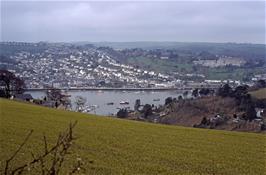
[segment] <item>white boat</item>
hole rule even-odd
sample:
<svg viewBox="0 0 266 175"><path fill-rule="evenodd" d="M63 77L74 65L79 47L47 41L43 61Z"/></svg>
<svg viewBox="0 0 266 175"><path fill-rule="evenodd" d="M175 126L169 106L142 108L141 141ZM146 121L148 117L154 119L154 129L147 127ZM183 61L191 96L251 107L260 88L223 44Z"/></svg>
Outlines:
<svg viewBox="0 0 266 175"><path fill-rule="evenodd" d="M123 105L128 105L130 103L127 101L120 101L120 104Z"/></svg>
<svg viewBox="0 0 266 175"><path fill-rule="evenodd" d="M99 106L99 105L92 105L88 107L95 109L100 107Z"/></svg>
<svg viewBox="0 0 266 175"><path fill-rule="evenodd" d="M99 107L98 105L89 105L91 106L86 106L82 109L80 110L84 113L88 113L95 110L96 108L100 108Z"/></svg>

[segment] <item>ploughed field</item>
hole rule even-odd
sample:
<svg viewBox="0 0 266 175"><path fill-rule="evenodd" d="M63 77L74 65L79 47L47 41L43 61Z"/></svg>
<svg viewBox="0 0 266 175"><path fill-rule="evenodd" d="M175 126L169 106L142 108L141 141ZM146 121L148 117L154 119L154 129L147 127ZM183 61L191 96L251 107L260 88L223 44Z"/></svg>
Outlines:
<svg viewBox="0 0 266 175"><path fill-rule="evenodd" d="M0 167L2 172L5 162L23 141L30 129L35 130L29 140L13 162L11 166L18 166L32 159L30 152L37 154L43 151L43 134L46 135L50 146L55 142L59 132L65 130L70 122L77 120L78 123L74 130L74 135L78 137L69 154L64 164L63 175L73 164L80 157L85 164L86 174L185 174L220 174L227 175L246 174L263 175L266 171L266 137L264 134L233 132L227 131L189 128L140 122L96 116L60 110L51 109L39 106L18 102L8 100L0 99L0 108L1 112L0 123ZM29 171L30 175L35 172Z"/></svg>

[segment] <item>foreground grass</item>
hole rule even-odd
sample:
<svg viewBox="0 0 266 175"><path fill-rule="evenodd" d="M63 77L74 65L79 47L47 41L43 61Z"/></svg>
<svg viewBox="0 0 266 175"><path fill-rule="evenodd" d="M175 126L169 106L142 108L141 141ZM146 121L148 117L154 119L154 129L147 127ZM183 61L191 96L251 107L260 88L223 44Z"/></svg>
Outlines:
<svg viewBox="0 0 266 175"><path fill-rule="evenodd" d="M266 135L250 133L244 133L188 128L153 124L123 120L82 114L71 112L56 110L28 104L5 100L1 99L0 135L1 151L0 150L1 169L3 169L4 162L23 140L30 129L34 129L34 133L29 142L19 155L18 159L15 161L17 166L31 158L29 151L38 152L43 149L42 138L44 132L47 136L50 143L55 141L59 131L65 130L70 121L78 120L78 124L74 132L79 138L73 148L74 153L70 155L70 162L64 166L68 168L71 164L71 160L81 157L86 164L86 174L224 174L232 175L239 174L250 174L259 175L265 174L266 170L266 142Z"/></svg>

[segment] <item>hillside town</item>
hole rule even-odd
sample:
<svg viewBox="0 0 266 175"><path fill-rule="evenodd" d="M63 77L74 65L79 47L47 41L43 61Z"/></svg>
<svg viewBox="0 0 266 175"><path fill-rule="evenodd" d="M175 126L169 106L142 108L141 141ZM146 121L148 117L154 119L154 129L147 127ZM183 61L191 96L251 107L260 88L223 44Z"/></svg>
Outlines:
<svg viewBox="0 0 266 175"><path fill-rule="evenodd" d="M60 46L58 47L49 48L43 52L39 53L32 53L23 51L11 56L7 62L3 60L1 63L1 68L7 68L8 70L25 79L28 88L44 88L47 86L51 86L58 88L96 87L133 87L174 87L179 81L168 75L151 71L143 70L135 68L129 65L122 64L116 61L112 58L96 48L92 47L87 47L82 49L74 48L67 46Z"/></svg>
<svg viewBox="0 0 266 175"><path fill-rule="evenodd" d="M110 50L116 52L110 48L96 47L90 44L84 45L76 45L64 43L28 43L2 42L0 47L11 49L18 48L16 52L12 52L12 54L2 54L0 68L9 70L24 79L28 89L40 89L50 87L69 89L78 88L98 88L102 87L113 88L177 88L182 89L187 88L194 89L192 88L208 87L217 88L223 83L229 83L234 86L245 83L252 84L252 81L248 82L243 82L239 80L228 79L224 80L216 79L209 79L204 74L176 72L161 72L157 70L146 70L142 68L128 64L122 62L120 56L110 53ZM122 56L142 55L162 59L172 59L177 53L173 51L165 50L161 50L145 51L141 49L135 49L131 50L125 49ZM227 65L240 66L245 63L243 60L227 58L222 61L220 57L218 60L206 60L194 61L194 64L199 64L212 67ZM260 79L265 79L266 75L257 75L252 79L256 80L256 77L260 76ZM191 81L191 77L194 77Z"/></svg>

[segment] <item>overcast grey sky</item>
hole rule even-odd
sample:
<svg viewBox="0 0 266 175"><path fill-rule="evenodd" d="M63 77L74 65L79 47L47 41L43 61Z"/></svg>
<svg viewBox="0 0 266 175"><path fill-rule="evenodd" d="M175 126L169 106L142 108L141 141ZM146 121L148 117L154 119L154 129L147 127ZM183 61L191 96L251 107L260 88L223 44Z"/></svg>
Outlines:
<svg viewBox="0 0 266 175"><path fill-rule="evenodd" d="M41 2L27 1L13 2L1 1L1 40L6 41L98 41L184 41L188 42L192 41L199 42L232 42L265 43L265 1L238 2L230 1L221 1L217 2L209 1L195 2L197 1L181 2L84 2L69 2L65 1L57 2Z"/></svg>

